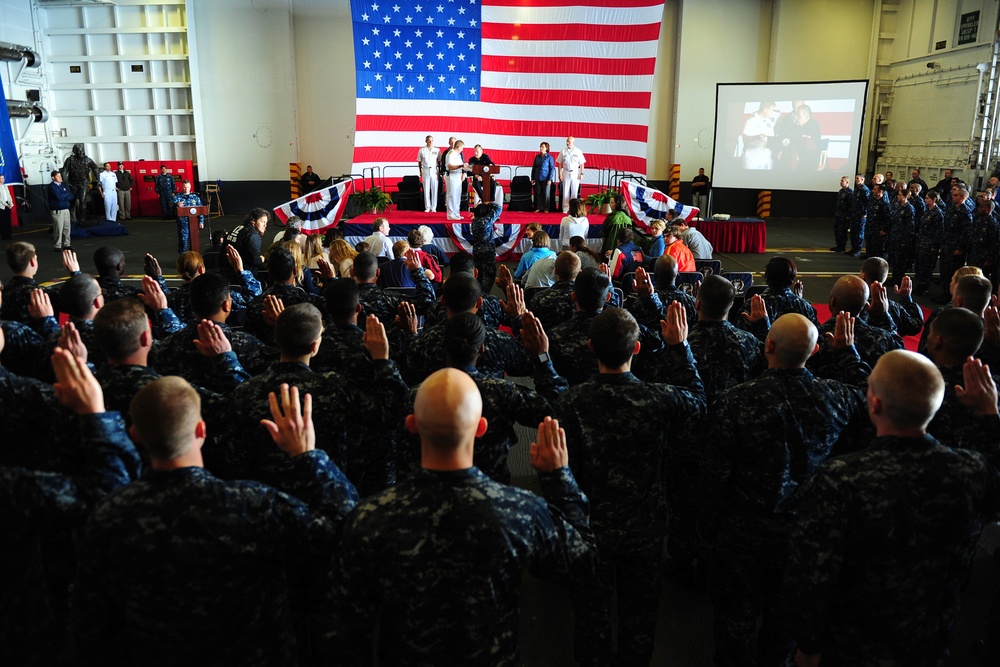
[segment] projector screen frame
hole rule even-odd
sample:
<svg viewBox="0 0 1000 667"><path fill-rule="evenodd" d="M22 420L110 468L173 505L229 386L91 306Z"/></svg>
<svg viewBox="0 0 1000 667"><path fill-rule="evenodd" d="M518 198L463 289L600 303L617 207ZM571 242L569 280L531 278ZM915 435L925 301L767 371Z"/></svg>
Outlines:
<svg viewBox="0 0 1000 667"><path fill-rule="evenodd" d="M847 79L827 81L756 82L721 82L716 84L715 117L711 176L713 189L732 189L807 192L824 192L831 189L845 172L852 178L858 171L862 156L862 140L865 128L870 79ZM834 185L819 186L820 178L806 187L775 187L778 179L791 172L772 169L753 170L765 174L764 178L770 178L776 183L770 186L757 183L733 183L731 175L737 170L728 168L723 170L723 184L718 181L720 156L726 157L733 150L730 144L730 133L726 133L727 113L720 105L733 102L721 99L724 88L738 87L747 89L765 87L790 87L788 94L781 91L768 99L780 100L793 99L817 99L816 94L809 97L790 89L794 87L838 85L854 84L863 86L860 97L827 96L817 98L828 100L852 99L860 101L860 109L855 111L855 120L851 137L853 143L855 130L857 143L853 150L853 163L849 156L843 168L837 171L825 170L815 172L830 175ZM744 97L748 101L762 98L757 95ZM846 172L848 166L854 171ZM744 117L741 112L741 124ZM732 163L732 158L725 158Z"/></svg>

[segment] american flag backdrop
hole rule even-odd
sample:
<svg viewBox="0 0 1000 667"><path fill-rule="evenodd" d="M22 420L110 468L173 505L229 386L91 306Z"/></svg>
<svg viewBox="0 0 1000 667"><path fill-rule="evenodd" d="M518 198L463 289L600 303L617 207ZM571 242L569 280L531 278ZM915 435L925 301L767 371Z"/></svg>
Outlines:
<svg viewBox="0 0 1000 667"><path fill-rule="evenodd" d="M468 147L480 143L497 165L530 165L541 141L548 141L555 156L571 134L587 158L587 180L596 179L596 168L609 168L645 175L650 98L664 0L351 0L356 68L356 127L353 171L390 164L415 164L426 134L434 135L436 145L446 150L449 135L463 139Z"/></svg>

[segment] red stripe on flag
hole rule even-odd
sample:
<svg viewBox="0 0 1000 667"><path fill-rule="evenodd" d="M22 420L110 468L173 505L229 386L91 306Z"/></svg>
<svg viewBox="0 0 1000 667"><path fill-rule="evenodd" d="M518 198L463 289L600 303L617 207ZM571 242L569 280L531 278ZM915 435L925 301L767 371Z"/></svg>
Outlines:
<svg viewBox="0 0 1000 667"><path fill-rule="evenodd" d="M617 25L567 24L546 25L542 24L508 24L487 22L482 25L482 39L541 41L555 40L609 42L641 42L658 40L660 28L659 24Z"/></svg>
<svg viewBox="0 0 1000 667"><path fill-rule="evenodd" d="M604 123L581 123L541 120L537 121L525 120L510 121L478 118L455 118L448 121L449 132L456 135L473 135L485 133L504 136L519 136L561 137L568 136L595 138L619 141L647 142L649 129L645 126ZM414 116L402 118L393 116L359 115L356 119L356 131L381 131L391 123L395 123L395 131L411 131L422 132L440 122L440 117ZM414 146L413 161L420 146Z"/></svg>
<svg viewBox="0 0 1000 667"><path fill-rule="evenodd" d="M521 7L565 7L568 3L575 7L596 7L619 8L656 6L662 4L662 0L574 0L570 3L565 0L518 0L517 5ZM481 5L507 7L511 6L510 0L482 0Z"/></svg>
<svg viewBox="0 0 1000 667"><path fill-rule="evenodd" d="M367 146L369 147L356 147L354 151L354 163L375 163L385 165L396 165L405 164L416 169L415 160L417 148L412 147ZM646 159L628 156L608 155L587 153L586 168L605 168L637 173L646 173ZM537 153L533 151L489 150L489 156L500 166L530 166Z"/></svg>
<svg viewBox="0 0 1000 667"><path fill-rule="evenodd" d="M570 58L507 56L482 56L482 70L496 72L514 72L552 74L578 74L626 76L653 75L655 67L655 58L618 59L608 58Z"/></svg>
<svg viewBox="0 0 1000 667"><path fill-rule="evenodd" d="M603 92L581 91L487 88L483 87L480 96L482 102L498 104L511 104L537 106L560 106L568 104L585 107L626 108L649 109L651 93L621 92Z"/></svg>

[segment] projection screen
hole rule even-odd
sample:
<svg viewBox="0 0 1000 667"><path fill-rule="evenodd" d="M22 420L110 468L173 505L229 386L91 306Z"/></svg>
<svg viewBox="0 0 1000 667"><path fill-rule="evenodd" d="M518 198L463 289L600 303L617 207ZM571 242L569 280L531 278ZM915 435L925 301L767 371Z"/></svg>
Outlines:
<svg viewBox="0 0 1000 667"><path fill-rule="evenodd" d="M867 80L830 82L726 84L717 84L716 121L712 179L714 187L776 190L825 191L838 187L839 176L857 174L858 161L868 85Z"/></svg>

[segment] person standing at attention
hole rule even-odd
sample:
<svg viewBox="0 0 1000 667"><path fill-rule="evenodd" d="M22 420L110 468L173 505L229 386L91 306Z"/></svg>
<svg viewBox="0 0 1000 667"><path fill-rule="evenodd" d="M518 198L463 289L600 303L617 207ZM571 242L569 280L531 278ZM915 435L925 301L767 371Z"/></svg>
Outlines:
<svg viewBox="0 0 1000 667"><path fill-rule="evenodd" d="M437 210L438 184L436 171L440 153L440 149L434 146L434 137L428 134L425 138L425 146L420 148L418 152L418 165L423 189L424 203L424 212L428 214Z"/></svg>
<svg viewBox="0 0 1000 667"><path fill-rule="evenodd" d="M559 168L559 175L561 183L561 192L562 212L565 214L569 213L569 206L570 200L579 197L580 183L583 178L586 159L582 151L575 147L575 137L569 136L566 140L566 148L561 151L556 161Z"/></svg>

